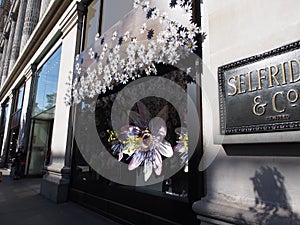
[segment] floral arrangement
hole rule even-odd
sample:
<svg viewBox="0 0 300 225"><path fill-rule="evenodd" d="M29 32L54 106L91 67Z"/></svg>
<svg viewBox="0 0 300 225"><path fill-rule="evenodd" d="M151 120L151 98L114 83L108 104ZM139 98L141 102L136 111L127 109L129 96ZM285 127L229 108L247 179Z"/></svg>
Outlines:
<svg viewBox="0 0 300 225"><path fill-rule="evenodd" d="M184 172L188 172L188 131L186 128L182 127L180 128L176 128L175 131L179 137L178 136L177 144L174 148L173 150L176 152L179 152L181 156L181 162L185 164Z"/></svg>
<svg viewBox="0 0 300 225"><path fill-rule="evenodd" d="M165 140L167 132L167 127L165 122L160 116L168 111L167 105L158 113L157 117L151 118L151 115L147 108L140 100L137 105L139 113L131 111L129 115L133 125L125 126L121 128L119 132L107 130L110 135L108 141L111 143L113 154L118 156L118 160L121 161L126 154L131 159L127 169L133 170L142 165L144 166L143 172L145 181L148 180L154 171L157 176L161 175L162 169L162 156L169 158L173 156L173 150L183 154L181 158L187 164L188 152L188 139L187 130L183 128L178 128L174 131L179 135L179 141L178 139L177 144L173 149L170 143Z"/></svg>
<svg viewBox="0 0 300 225"><path fill-rule="evenodd" d="M73 103L79 103L87 97L91 98L97 95L105 93L108 90L112 90L115 84L126 84L131 80L139 78L144 71L148 75L153 74L157 74L156 68L154 63L175 64L181 59L195 51L197 47L195 39L196 35L200 33L200 30L195 23L191 22L192 12L192 0L171 0L169 4L169 8L181 7L186 14L190 17L189 24L186 26L174 20L171 20L166 12L161 12L157 6L151 6L149 1L134 0L134 8L143 11L147 22L142 24L139 30L140 34L136 35L127 30L124 34L117 33L119 31L114 31L111 37L96 35L94 46L98 46L95 48L91 47L76 57L74 71L75 79L69 83L69 88L65 97L65 104L70 105ZM139 35L145 35L147 42L138 40ZM160 24L156 31L151 26L151 24ZM89 58L88 60L83 56L88 54ZM190 73L190 67L186 72Z"/></svg>
<svg viewBox="0 0 300 225"><path fill-rule="evenodd" d="M65 97L65 103L68 105L77 104L87 98L92 98L113 89L116 84L126 84L132 80L138 79L144 73L147 75L157 75L155 63L159 63L175 65L182 59L187 57L196 50L197 46L195 38L200 32L199 26L192 22L192 0L170 0L169 6L171 9L180 7L184 13L189 17L188 24L183 24L172 19L168 14L152 4L153 1L148 1L134 0L134 8L142 12L145 17L145 22L139 27L138 32L129 30L122 32L116 29L112 32L101 35L96 35L94 44L89 48L76 57L74 67L74 79L68 83L69 87ZM133 125L125 126L116 132L109 131L109 140L113 153L117 155L120 162L126 154L130 160L128 167L129 170L133 170L140 166L144 166L144 178L146 182L154 172L157 176L161 175L163 157L172 157L174 152L179 152L181 156L182 162L186 164L185 171L187 171L188 155L188 130L182 127L175 130L175 132L178 136L177 144L173 147L165 138L167 134L167 128L164 120L158 116L151 119L150 114L145 105L140 102L137 103L139 113L131 112L130 116ZM192 68L188 67L185 72L189 74Z"/></svg>

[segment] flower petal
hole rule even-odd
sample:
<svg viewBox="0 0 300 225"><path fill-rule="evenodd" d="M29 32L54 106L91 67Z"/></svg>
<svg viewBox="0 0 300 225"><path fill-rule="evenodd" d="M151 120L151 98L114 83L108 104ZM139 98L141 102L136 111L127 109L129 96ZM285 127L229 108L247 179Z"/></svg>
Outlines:
<svg viewBox="0 0 300 225"><path fill-rule="evenodd" d="M160 154L156 149L153 154L153 167L156 175L159 175L157 176L161 175L162 169L162 159Z"/></svg>
<svg viewBox="0 0 300 225"><path fill-rule="evenodd" d="M145 158L144 153L145 152L137 151L136 151L133 157L128 166L129 171L130 170L133 170L139 166Z"/></svg>
<svg viewBox="0 0 300 225"><path fill-rule="evenodd" d="M118 137L121 140L127 140L129 136L130 137L134 136L135 137L139 137L139 136L141 132L140 128L136 126L130 126L126 125L128 126L124 126L120 129L121 131Z"/></svg>
<svg viewBox="0 0 300 225"><path fill-rule="evenodd" d="M148 124L148 121L147 121L139 114L133 111L130 111L129 113L129 117L132 123L137 126L141 128L146 128Z"/></svg>
<svg viewBox="0 0 300 225"><path fill-rule="evenodd" d="M140 101L137 102L137 108L138 106L139 113L141 116L145 121L149 121L151 119L151 115L149 111L145 105Z"/></svg>
<svg viewBox="0 0 300 225"><path fill-rule="evenodd" d="M135 126L130 126L128 130L128 136L132 136L137 137L139 136L141 131L139 127Z"/></svg>
<svg viewBox="0 0 300 225"><path fill-rule="evenodd" d="M152 134L156 140L158 142L162 142L164 139L167 133L167 129L165 121L161 118L160 117L156 117L152 119L151 120L149 123L149 128Z"/></svg>
<svg viewBox="0 0 300 225"><path fill-rule="evenodd" d="M183 127L179 127L175 129L175 133L179 135L186 135L188 132L187 128Z"/></svg>
<svg viewBox="0 0 300 225"><path fill-rule="evenodd" d="M148 181L148 180L152 174L152 169L153 171L152 166L152 162L150 160L146 160L144 164L144 172L143 170L144 174L144 178L145 182Z"/></svg>
<svg viewBox="0 0 300 225"><path fill-rule="evenodd" d="M165 105L156 116L157 117L159 117L165 120L166 122L168 119L168 105Z"/></svg>
<svg viewBox="0 0 300 225"><path fill-rule="evenodd" d="M170 143L164 140L163 142L158 143L157 148L156 148L159 152L162 155L166 157L168 157L168 158L173 156L173 150Z"/></svg>
<svg viewBox="0 0 300 225"><path fill-rule="evenodd" d="M182 141L180 142L172 149L176 152L181 152L182 153L186 151L185 147L183 142Z"/></svg>
<svg viewBox="0 0 300 225"><path fill-rule="evenodd" d="M123 153L121 151L118 155L118 161L121 161L123 157Z"/></svg>

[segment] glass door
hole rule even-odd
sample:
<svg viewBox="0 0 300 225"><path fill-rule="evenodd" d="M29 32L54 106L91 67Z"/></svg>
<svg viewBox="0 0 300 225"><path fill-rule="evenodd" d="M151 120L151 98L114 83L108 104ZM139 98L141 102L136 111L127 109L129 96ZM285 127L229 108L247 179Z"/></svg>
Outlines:
<svg viewBox="0 0 300 225"><path fill-rule="evenodd" d="M44 170L45 162L49 160L46 158L50 155L49 154L51 143L52 130L53 120L41 120L33 119L32 124L30 150L28 169L28 175L42 175Z"/></svg>

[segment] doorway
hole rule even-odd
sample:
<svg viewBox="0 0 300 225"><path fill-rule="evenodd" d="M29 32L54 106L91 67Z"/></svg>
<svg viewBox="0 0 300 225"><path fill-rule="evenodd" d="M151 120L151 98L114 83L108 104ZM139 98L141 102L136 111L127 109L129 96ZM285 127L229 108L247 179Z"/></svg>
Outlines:
<svg viewBox="0 0 300 225"><path fill-rule="evenodd" d="M26 169L28 175L42 175L44 170L45 165L49 162L51 143L53 123L54 119L48 120L32 119L31 136L29 148L30 150L28 157L27 171Z"/></svg>

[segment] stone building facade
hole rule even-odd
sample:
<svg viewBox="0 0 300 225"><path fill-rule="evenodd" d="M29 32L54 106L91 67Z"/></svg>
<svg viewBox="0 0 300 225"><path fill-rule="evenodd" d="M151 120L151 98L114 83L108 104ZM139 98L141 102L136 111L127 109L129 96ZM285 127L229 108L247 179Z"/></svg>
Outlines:
<svg viewBox="0 0 300 225"><path fill-rule="evenodd" d="M196 55L202 57L202 63L195 61L197 72L196 82L183 83L182 74L172 67L158 67L159 72L189 93L190 100L195 106L195 112L188 107L184 117L193 116L191 111L200 117L179 125L175 107L159 98L144 100L151 114L164 114L158 110L165 104L169 110L167 126L173 128L167 140L174 145L178 142L174 130L185 125L192 131L199 131L195 150L188 163L174 175L154 184L143 187L122 185L104 177L93 165L112 166L113 175L120 178L123 174L118 163L109 165L110 161L92 161L103 156L97 153L88 160L85 153L97 148L97 143L91 144L86 152L80 150L81 146L75 139L75 129L82 129L75 124L79 111L88 109L88 105L70 106L65 104L65 95L68 91L70 80L74 75L75 56L82 52L87 61L101 57L89 50L99 39L95 38L95 34L105 35L115 28L137 28L145 17L132 10L132 0L2 0L0 11L0 101L0 167L10 167L18 146L24 146L27 154L25 176L42 176L41 195L58 203L72 200L125 224L300 224L300 203L298 171L299 167L299 134L297 114L299 84L297 75L300 71L299 47L300 25L298 0L233 1L201 0L192 0L193 21L201 25L203 42L197 39L198 50ZM126 85L121 86L98 97L96 115L84 119L96 120L98 139L105 139L109 125L109 115L113 108L113 102ZM269 74L254 76L251 72L257 63L264 63L268 60L276 64L266 64L261 69L269 68ZM265 106L261 100L265 93L259 88L260 81L273 95ZM177 1L150 0L166 7L175 5ZM224 112L224 104L233 108L234 119ZM257 97L248 104L243 103L243 96ZM267 126L259 124L267 113L265 120L272 121ZM227 129L231 123L239 123L240 127ZM253 121L246 116L253 112L257 114ZM281 62L281 55L295 57ZM245 71L250 68L248 72L233 75L241 68ZM88 140L89 136L84 130L80 135ZM292 106L286 105L282 97L286 98ZM229 80L222 84L225 76L229 76ZM172 163L165 163L165 167L172 167ZM256 127L265 127L264 133ZM238 99L226 102L229 97ZM277 89L287 87L293 85L291 89ZM285 67L286 76L281 74ZM125 39L118 39L120 45ZM140 15L131 19L130 15ZM254 96L255 91L262 93ZM221 95L228 92L227 97ZM152 16L153 10L147 16ZM136 104L133 109L138 110Z"/></svg>

